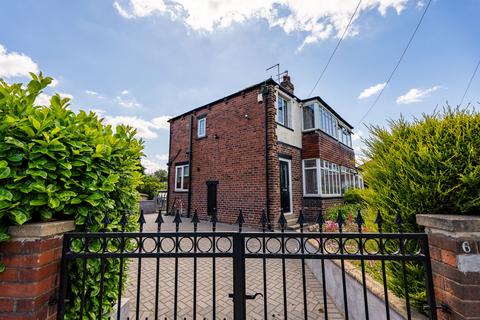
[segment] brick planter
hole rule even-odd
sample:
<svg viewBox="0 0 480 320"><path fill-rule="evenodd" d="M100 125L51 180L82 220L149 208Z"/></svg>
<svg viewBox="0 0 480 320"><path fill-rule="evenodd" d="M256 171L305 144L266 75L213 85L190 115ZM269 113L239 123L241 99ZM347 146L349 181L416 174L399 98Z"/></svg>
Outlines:
<svg viewBox="0 0 480 320"><path fill-rule="evenodd" d="M429 238L429 244L432 263L434 286L437 306L441 307L438 312L438 319L453 320L480 320L480 216L438 215L417 215L417 224L424 226Z"/></svg>
<svg viewBox="0 0 480 320"><path fill-rule="evenodd" d="M62 221L60 222L35 223L11 227L7 231L12 238L8 241L0 244L0 260L5 264L6 268L4 272L0 274L0 318L5 320L12 319L56 319L56 295L59 282L59 268L62 251L62 244L63 234L74 229L74 221Z"/></svg>

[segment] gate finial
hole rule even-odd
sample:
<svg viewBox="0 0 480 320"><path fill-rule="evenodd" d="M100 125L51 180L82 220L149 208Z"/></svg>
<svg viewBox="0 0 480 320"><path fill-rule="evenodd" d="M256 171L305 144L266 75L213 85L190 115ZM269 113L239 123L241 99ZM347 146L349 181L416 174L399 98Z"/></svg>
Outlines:
<svg viewBox="0 0 480 320"><path fill-rule="evenodd" d="M242 231L242 227L245 221L244 218L243 213L241 208L239 211L239 214L236 220L235 225L236 223L239 227L239 231Z"/></svg>
<svg viewBox="0 0 480 320"><path fill-rule="evenodd" d="M173 221L177 226L177 228L179 224L183 222L182 221L181 219L179 210L177 208L175 216Z"/></svg>
<svg viewBox="0 0 480 320"><path fill-rule="evenodd" d="M261 217L260 221L262 226L262 230L265 231L266 229L266 227L268 223L268 221L265 210L263 208Z"/></svg>
<svg viewBox="0 0 480 320"><path fill-rule="evenodd" d="M198 216L198 212L196 208L194 211L194 212L193 216L191 220L191 224L192 222L195 228L197 225L200 221Z"/></svg>
<svg viewBox="0 0 480 320"><path fill-rule="evenodd" d="M357 215L355 219L355 221L358 227L359 232L361 232L362 228L362 225L364 225L364 220L361 214L361 210L359 208L357 211Z"/></svg>
<svg viewBox="0 0 480 320"><path fill-rule="evenodd" d="M400 213L400 210L397 210L397 213L395 219L395 224L397 225L399 233L402 229L402 225L404 221L403 220Z"/></svg>
<svg viewBox="0 0 480 320"><path fill-rule="evenodd" d="M213 227L215 227L218 221L217 216L217 209L215 208L213 208L210 221L212 223Z"/></svg>
<svg viewBox="0 0 480 320"><path fill-rule="evenodd" d="M297 220L297 224L299 224L301 229L303 229L303 227L305 223L305 218L303 212L303 211L301 208L298 219Z"/></svg>
<svg viewBox="0 0 480 320"><path fill-rule="evenodd" d="M342 232L344 223L344 219L342 213L339 211L337 215L337 217L336 222L338 226L339 232Z"/></svg>
<svg viewBox="0 0 480 320"><path fill-rule="evenodd" d="M320 230L319 231L321 232L323 228L323 223L324 225L325 221L322 211L320 211L315 222L318 224Z"/></svg>
<svg viewBox="0 0 480 320"><path fill-rule="evenodd" d="M160 226L160 225L164 223L163 217L161 213L159 213L155 221L155 224L156 222L159 228Z"/></svg>
<svg viewBox="0 0 480 320"><path fill-rule="evenodd" d="M139 217L138 222L141 226L146 223L146 221L144 215L144 210L142 209L141 208Z"/></svg>
<svg viewBox="0 0 480 320"><path fill-rule="evenodd" d="M110 224L110 220L107 212L105 212L105 214L102 223L103 221L104 229L106 231L109 224Z"/></svg>
<svg viewBox="0 0 480 320"><path fill-rule="evenodd" d="M88 213L85 221L85 230L88 231L90 230L90 228L93 224L92 218L90 213Z"/></svg>
<svg viewBox="0 0 480 320"><path fill-rule="evenodd" d="M281 212L278 222L282 230L285 229L286 225L287 225L287 221L284 214L283 209L281 209Z"/></svg>
<svg viewBox="0 0 480 320"><path fill-rule="evenodd" d="M125 231L125 227L126 227L128 221L127 216L128 211L126 210L124 210L120 220L121 228L122 226L122 231Z"/></svg>
<svg viewBox="0 0 480 320"><path fill-rule="evenodd" d="M376 220L375 218L375 223L377 224L379 232L382 232L382 226L384 221L381 214L380 210L378 210L377 213Z"/></svg>

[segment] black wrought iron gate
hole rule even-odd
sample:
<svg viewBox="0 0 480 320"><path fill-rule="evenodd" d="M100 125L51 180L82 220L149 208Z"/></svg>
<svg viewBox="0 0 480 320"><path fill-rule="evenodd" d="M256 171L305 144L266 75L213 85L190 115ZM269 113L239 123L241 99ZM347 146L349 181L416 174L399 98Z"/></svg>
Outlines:
<svg viewBox="0 0 480 320"><path fill-rule="evenodd" d="M386 262L399 264L404 292L406 318L411 320L412 312L406 263L416 263L423 267L426 292L425 307L422 311L431 319L436 319L436 310L427 236L422 233L402 233L400 215L396 221L399 233L382 233L382 216L377 216L378 233L363 232L364 221L359 213L353 222L358 228L353 232L344 232L345 222L340 214L336 222L337 232L326 232L326 223L320 213L316 222L316 231L304 227L304 218L301 212L298 221L300 228L299 232L286 231L287 222L282 213L278 222L280 230L276 232L267 231L267 220L264 212L261 219L262 231L252 232L243 230L244 219L241 210L237 219L238 231L217 231L216 213L211 218L211 231L198 231L199 220L196 211L191 222L194 231L180 231L181 218L177 212L174 221L175 232L162 231L163 218L160 214L156 220L157 228L156 232L143 232L145 221L143 214L139 217L140 232L89 232L88 225L86 231L65 234L62 260L58 312L58 319L107 319L111 317L126 319L121 310L124 278L126 270L126 260L137 260L136 298L133 318L140 319L142 260L153 258L156 262L154 319L165 319L159 311L160 263L162 259L174 259L174 288L173 319L178 319L178 292L183 289L178 287L178 261L187 258L193 260L192 310L190 319L197 319L198 259L212 259L212 319L216 319L216 259L227 258L232 260L233 292L228 295L233 299L233 309L229 318L237 320L250 319L246 309L246 300L263 298L263 319L270 319L267 280L267 260L281 261L283 318L289 318L286 275L286 261L292 259L300 261L302 277L303 319L316 318L329 319L327 299L328 292L325 276L325 261L338 260L342 274L340 285L343 291L343 314L345 319L349 319L348 291L346 281L345 260L351 260L361 272L362 297L357 298L363 301L363 314L366 320L370 318L366 280L366 261L377 262L381 272L384 292L385 310L376 312L383 312L386 319L390 319L389 292L387 283ZM307 306L306 260L320 260L323 295L323 309L315 314L309 313ZM262 290L258 292L246 292L246 261L251 259L262 261ZM112 269L117 267L116 284L111 292ZM113 316L111 309L112 304L118 305ZM110 275L104 275L109 267Z"/></svg>

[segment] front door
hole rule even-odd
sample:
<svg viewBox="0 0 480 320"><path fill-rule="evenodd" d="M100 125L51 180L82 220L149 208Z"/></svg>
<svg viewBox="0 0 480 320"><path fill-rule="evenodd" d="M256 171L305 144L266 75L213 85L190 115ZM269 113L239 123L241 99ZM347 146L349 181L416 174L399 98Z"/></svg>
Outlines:
<svg viewBox="0 0 480 320"><path fill-rule="evenodd" d="M216 210L217 206L217 189L218 181L207 181L207 214L210 215Z"/></svg>
<svg viewBox="0 0 480 320"><path fill-rule="evenodd" d="M280 181L281 203L281 207L284 213L287 214L292 212L291 203L291 160L280 159Z"/></svg>

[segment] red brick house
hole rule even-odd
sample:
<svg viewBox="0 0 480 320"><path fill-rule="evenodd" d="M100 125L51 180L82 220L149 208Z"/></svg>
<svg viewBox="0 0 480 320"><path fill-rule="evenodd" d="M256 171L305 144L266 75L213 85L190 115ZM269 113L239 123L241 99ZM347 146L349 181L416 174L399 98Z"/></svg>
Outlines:
<svg viewBox="0 0 480 320"><path fill-rule="evenodd" d="M215 208L220 222L233 223L241 208L247 224L259 225L262 210L266 210L270 223L275 224L282 208L291 224L295 223L300 209L304 209L308 219L313 219L319 211L342 201L342 193L348 187L362 187L362 179L355 171L354 152L351 146L351 126L326 103L319 97L300 99L294 95L294 87L287 74L280 84L270 79L247 88L173 118L170 121L170 130L168 208L178 210L187 215L197 209L201 218L206 218Z"/></svg>

